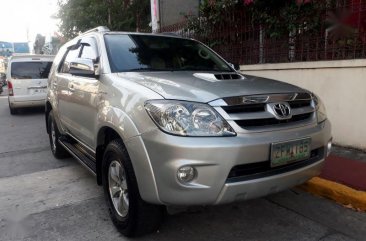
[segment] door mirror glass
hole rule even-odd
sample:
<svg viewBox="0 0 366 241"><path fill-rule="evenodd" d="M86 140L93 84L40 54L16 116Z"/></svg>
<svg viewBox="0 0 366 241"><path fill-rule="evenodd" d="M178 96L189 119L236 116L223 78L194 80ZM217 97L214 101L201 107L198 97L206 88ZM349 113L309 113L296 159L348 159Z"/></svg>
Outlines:
<svg viewBox="0 0 366 241"><path fill-rule="evenodd" d="M73 75L80 76L90 77L94 77L96 76L95 71L93 60L89 59L81 58L77 58L73 60L70 63L69 73Z"/></svg>

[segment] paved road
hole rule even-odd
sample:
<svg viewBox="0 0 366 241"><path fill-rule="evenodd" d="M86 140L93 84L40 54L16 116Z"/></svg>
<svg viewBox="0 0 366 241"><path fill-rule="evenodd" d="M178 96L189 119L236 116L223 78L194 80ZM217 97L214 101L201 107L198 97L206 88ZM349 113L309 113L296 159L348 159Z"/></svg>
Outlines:
<svg viewBox="0 0 366 241"><path fill-rule="evenodd" d="M53 157L49 149L48 137L45 131L43 110L26 110L15 116L10 116L6 97L0 97L0 240L127 240L116 231L109 218L104 201L101 188L97 186L93 177L73 159L57 160ZM366 240L366 214L352 211L327 200L312 196L296 189L294 189L264 198L225 206L200 208L168 216L158 232L135 240L160 240L164 241L225 240L235 241L242 240L274 240L283 241L290 240L305 241L320 240L324 241L337 240Z"/></svg>

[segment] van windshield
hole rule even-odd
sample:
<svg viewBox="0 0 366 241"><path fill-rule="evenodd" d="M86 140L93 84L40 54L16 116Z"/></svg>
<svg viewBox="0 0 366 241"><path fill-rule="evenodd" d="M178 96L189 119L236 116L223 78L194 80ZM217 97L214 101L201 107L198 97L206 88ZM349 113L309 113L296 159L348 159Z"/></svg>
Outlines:
<svg viewBox="0 0 366 241"><path fill-rule="evenodd" d="M180 38L150 35L106 34L105 38L109 60L112 72L141 71L214 71L227 72L233 70L220 57L202 44L193 40Z"/></svg>
<svg viewBox="0 0 366 241"><path fill-rule="evenodd" d="M47 79L52 65L52 62L13 62L11 65L11 78L16 79Z"/></svg>

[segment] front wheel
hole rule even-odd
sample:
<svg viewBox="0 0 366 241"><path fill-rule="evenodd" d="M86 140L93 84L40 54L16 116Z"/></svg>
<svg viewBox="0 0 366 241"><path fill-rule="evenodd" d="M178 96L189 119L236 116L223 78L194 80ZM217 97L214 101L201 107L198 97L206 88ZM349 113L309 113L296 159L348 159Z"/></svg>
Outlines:
<svg viewBox="0 0 366 241"><path fill-rule="evenodd" d="M139 192L137 183L133 168L127 151L121 140L113 140L108 145L104 153L103 162L103 187L110 215L114 224L120 232L126 236L138 236L156 231L160 225L163 215L163 206L155 205L147 203L141 199Z"/></svg>

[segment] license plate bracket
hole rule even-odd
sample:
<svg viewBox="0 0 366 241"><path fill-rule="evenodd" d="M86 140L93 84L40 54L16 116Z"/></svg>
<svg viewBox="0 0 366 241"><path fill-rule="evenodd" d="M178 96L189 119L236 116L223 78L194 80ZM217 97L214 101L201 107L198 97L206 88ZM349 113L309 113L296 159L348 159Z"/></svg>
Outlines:
<svg viewBox="0 0 366 241"><path fill-rule="evenodd" d="M282 142L272 143L271 146L271 158L270 156L271 167L275 167L285 165L290 163L308 159L310 158L311 138L308 137L306 138Z"/></svg>

